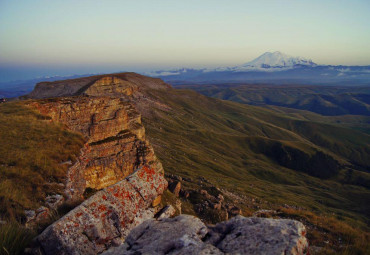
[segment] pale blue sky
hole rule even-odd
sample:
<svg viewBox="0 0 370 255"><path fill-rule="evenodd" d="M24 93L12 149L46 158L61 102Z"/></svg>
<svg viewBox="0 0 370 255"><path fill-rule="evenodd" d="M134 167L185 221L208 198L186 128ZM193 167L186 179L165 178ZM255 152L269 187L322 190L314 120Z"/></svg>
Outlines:
<svg viewBox="0 0 370 255"><path fill-rule="evenodd" d="M305 0L263 1L231 0L225 1L209 0L163 1L159 0L147 1L73 0L54 1L28 0L19 1L9 0L0 0L0 68L8 70L28 70L32 75L32 70L47 70L57 73L105 72L124 70L142 70L181 67L195 67L235 65L250 61L264 52L278 50L290 55L306 57L320 64L370 65L370 0L343 1L339 0Z"/></svg>

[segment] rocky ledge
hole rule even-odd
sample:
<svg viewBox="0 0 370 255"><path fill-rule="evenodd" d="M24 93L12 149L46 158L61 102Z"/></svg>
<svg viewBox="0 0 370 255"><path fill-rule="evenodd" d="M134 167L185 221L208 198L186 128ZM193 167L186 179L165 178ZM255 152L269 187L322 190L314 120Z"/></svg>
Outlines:
<svg viewBox="0 0 370 255"><path fill-rule="evenodd" d="M164 179L163 174L148 166L143 166L137 170L130 176L114 185L110 186L103 190L99 191L60 219L51 225L38 236L34 242L34 247L30 253L35 254L51 254L55 255L62 254L98 254L107 249L111 246L120 244L134 227L146 220L154 217L156 209L151 207L153 200L167 188L167 181Z"/></svg>
<svg viewBox="0 0 370 255"><path fill-rule="evenodd" d="M181 215L177 217L155 220L154 219L146 221L131 231L123 245L111 249L103 255L144 254L224 254L306 254L308 249L308 244L305 236L306 232L304 225L298 221L282 219L252 218L248 218L241 216L235 217L228 221L222 222L214 226L208 227L197 218L189 215Z"/></svg>
<svg viewBox="0 0 370 255"><path fill-rule="evenodd" d="M122 180L138 168L146 164L154 164L159 171L163 171L162 167L157 159L151 146L145 137L145 130L141 122L141 117L132 104L120 98L78 96L80 97L67 97L33 101L29 104L41 113L50 117L52 121L65 125L67 129L81 133L85 136L86 142L76 163L70 167L67 175L66 188L65 192L68 200L77 200L81 199L86 189L95 190L99 190L114 184Z"/></svg>
<svg viewBox="0 0 370 255"><path fill-rule="evenodd" d="M291 220L280 220L253 218L238 216L214 226L207 226L198 218L186 215L170 218L176 210L170 205L160 208L161 195L167 186L163 168L146 138L140 115L136 109L142 113L152 105L159 103L152 100L145 91L149 89L170 89L169 85L160 80L131 73L103 75L78 79L38 84L29 97L35 99L56 97L51 99L30 100L28 104L41 113L50 117L49 121L60 123L70 130L81 133L86 138L86 143L75 161L71 161L64 184L65 194L51 194L45 200L47 206L54 209L65 200L78 201L84 200L86 191L94 190L93 195L48 227L34 240L33 247L27 250L28 253L41 255L98 254L276 254L305 254L307 246L304 226L299 222ZM206 207L210 205L215 210L225 211L225 218L234 216L241 213L240 209L231 207L224 203L223 196L212 197L206 190L199 191L204 201L195 208L200 213L207 213ZM170 190L177 196L188 197L190 193L182 189L179 180L171 180ZM35 212L29 211L30 216L35 218L47 216L47 207Z"/></svg>

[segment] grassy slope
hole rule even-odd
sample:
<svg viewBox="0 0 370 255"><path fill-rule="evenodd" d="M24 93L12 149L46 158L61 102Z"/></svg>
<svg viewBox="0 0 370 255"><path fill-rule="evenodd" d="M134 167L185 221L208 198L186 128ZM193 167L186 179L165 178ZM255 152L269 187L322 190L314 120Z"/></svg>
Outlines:
<svg viewBox="0 0 370 255"><path fill-rule="evenodd" d="M327 117L302 111L290 112L286 109L278 108L268 109L208 98L191 91L179 90L171 90L165 93L153 91L151 96L171 107L172 111L164 111L153 107L150 112L144 114L144 122L148 136L155 148L156 153L164 165L166 172L198 180L204 177L213 185L232 192L243 199L238 202L231 197L226 196L226 200L231 200L243 209L243 213L249 217L257 204L248 205L251 197L255 199L260 208L279 210L282 217L301 220L307 226L310 245L324 247L320 254L366 254L369 249L369 218L370 204L369 173L353 170L348 182L348 169L341 169L339 173L328 179L320 179L301 172L285 168L262 153L257 153L250 147L271 141L279 141L308 153L319 149L333 156L344 164L348 164L354 154L369 170L369 151L370 139L369 135L343 127L348 125L338 125L338 117ZM192 199L183 199L183 213L194 214L191 203ZM204 189L208 186L196 181L191 183L183 182L184 186L191 189ZM343 118L350 126L360 120L351 118ZM367 181L361 186L342 183L359 183L358 179ZM285 204L293 206L285 209ZM297 205L299 209L292 209Z"/></svg>
<svg viewBox="0 0 370 255"><path fill-rule="evenodd" d="M326 115L360 114L370 116L370 89L367 87L342 87L338 88L334 87L316 86L286 86L252 85L237 85L182 85L183 89L187 87L196 90L205 95L217 98L243 103L257 105L265 104L269 105L282 106L303 110L307 110L321 114Z"/></svg>
<svg viewBox="0 0 370 255"><path fill-rule="evenodd" d="M147 115L144 120L148 135L155 147L156 152L163 163L167 172L190 177L203 176L213 183L238 193L256 197L278 204L287 204L300 206L319 213L333 213L357 226L365 226L369 216L370 206L370 189L362 186L342 184L341 180L347 171L342 168L338 175L325 180L283 167L261 153L257 153L251 149L251 143L259 144L263 141L280 141L307 152L317 149L327 152L343 163L350 161L351 155L356 155L363 165L369 166L369 154L370 136L357 131L326 124L305 121L282 114L272 110L204 97L195 92L183 90L171 90L166 93L153 91L153 96L170 106L173 110L168 112L153 108L152 113ZM352 179L359 175L368 180L370 176L366 173L354 170Z"/></svg>
<svg viewBox="0 0 370 255"><path fill-rule="evenodd" d="M60 126L52 123L43 116L37 113L26 106L24 102L11 102L0 105L0 212L1 218L21 221L24 209L37 209L47 194L51 194L55 192L61 192L60 186L56 184L62 182L65 177L68 165L62 165L59 163L69 160L73 160L75 156L79 154L80 149L84 142L82 136L67 131Z"/></svg>

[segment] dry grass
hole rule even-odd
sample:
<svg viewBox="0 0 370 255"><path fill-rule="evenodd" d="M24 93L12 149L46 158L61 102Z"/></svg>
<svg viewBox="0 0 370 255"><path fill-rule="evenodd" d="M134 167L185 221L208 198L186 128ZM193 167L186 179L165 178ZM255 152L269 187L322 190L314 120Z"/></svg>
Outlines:
<svg viewBox="0 0 370 255"><path fill-rule="evenodd" d="M256 204L262 209L278 209L280 205L287 204L296 208L305 208L307 211L286 211L286 218L295 218L296 214L306 212L301 217L302 221L312 227L309 233L309 240L318 246L336 246L343 254L365 254L368 227L370 188L367 184L370 177L370 173L353 170L352 178L346 178L348 171L344 168L330 178L320 178L282 166L278 162L264 153L271 141L278 141L285 145L308 154L318 147L342 162L349 162L356 153L365 164L368 160L370 139L368 135L345 128L324 123L298 120L271 110L203 97L191 91L173 90L163 94L153 92L153 97L173 109L167 112L153 107L150 114L144 116L143 121L149 138L167 173L193 179L192 183L184 182L183 186L195 190L203 189L197 181L199 177L206 178L212 185L239 195L265 202L248 204L245 207L238 205L246 216L252 214ZM186 208L192 209L190 202L197 203L188 199ZM321 225L326 225L329 229L324 229ZM352 156L346 151L353 151ZM329 245L322 241L329 241ZM307 218L305 222L303 216Z"/></svg>
<svg viewBox="0 0 370 255"><path fill-rule="evenodd" d="M61 165L62 162L69 160L73 161L78 154L84 142L82 136L65 130L63 127L50 122L47 117L41 115L26 106L24 102L11 102L0 105L0 214L3 219L11 219L20 222L22 218L24 209L33 209L38 207L43 201L46 195L51 193L60 192L60 186L55 184L62 182L65 178L68 165Z"/></svg>
<svg viewBox="0 0 370 255"><path fill-rule="evenodd" d="M370 249L370 235L369 233L358 228L353 227L347 223L337 219L337 218L318 215L312 212L304 210L289 209L285 208L280 208L279 211L283 213L279 216L298 220L304 223L308 229L307 237L308 237L311 246L325 247L319 254L326 254L330 253L337 254L366 254Z"/></svg>
<svg viewBox="0 0 370 255"><path fill-rule="evenodd" d="M15 222L9 223L4 225L0 225L0 255L13 255L22 254L24 249L29 242L31 241L34 236L34 234L31 230L27 229Z"/></svg>

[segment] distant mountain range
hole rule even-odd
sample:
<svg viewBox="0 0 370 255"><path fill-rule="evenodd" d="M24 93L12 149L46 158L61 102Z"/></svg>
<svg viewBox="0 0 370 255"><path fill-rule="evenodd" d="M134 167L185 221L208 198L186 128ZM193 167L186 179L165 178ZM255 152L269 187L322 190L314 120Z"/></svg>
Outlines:
<svg viewBox="0 0 370 255"><path fill-rule="evenodd" d="M295 84L299 83L310 84L323 84L328 85L332 84L339 85L366 85L370 84L370 66L347 66L319 65L308 59L300 57L294 57L277 51L275 52L267 52L251 61L241 65L230 67L194 69L183 68L172 70L163 70L147 73L148 75L161 78L168 82L176 84L195 83L223 83L228 82L239 83L243 82L254 83L258 83Z"/></svg>
<svg viewBox="0 0 370 255"><path fill-rule="evenodd" d="M268 84L276 84L285 85L289 84L320 85L345 85L347 86L370 85L370 66L350 66L318 65L311 60L301 57L294 57L277 51L275 52L267 52L253 60L244 64L230 67L208 68L195 69L191 68L184 68L168 70L159 70L141 74L159 78L174 85L199 84L209 84L242 83L257 84L261 83ZM81 75L61 76L48 76L27 80L4 82L0 82L0 98L4 97L8 98L15 97L29 93L38 82L47 81L52 81L90 76L95 74L85 74Z"/></svg>

